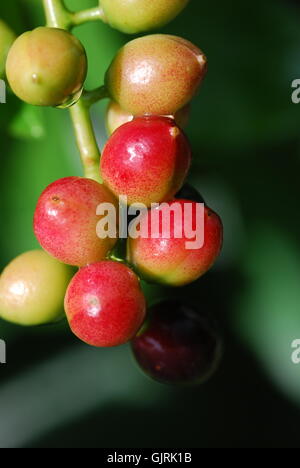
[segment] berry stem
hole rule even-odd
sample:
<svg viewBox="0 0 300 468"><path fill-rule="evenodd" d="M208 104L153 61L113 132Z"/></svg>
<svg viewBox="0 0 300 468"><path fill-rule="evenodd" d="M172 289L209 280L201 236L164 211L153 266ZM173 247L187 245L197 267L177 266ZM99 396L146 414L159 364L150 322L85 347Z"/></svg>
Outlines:
<svg viewBox="0 0 300 468"><path fill-rule="evenodd" d="M106 22L106 19L103 10L101 6L97 7L72 13L71 18L73 26L78 26L84 24L88 22L101 20L105 22Z"/></svg>
<svg viewBox="0 0 300 468"><path fill-rule="evenodd" d="M99 171L100 151L96 139L89 111L89 106L84 103L84 98L81 98L75 105L70 108L70 112L76 136L77 143L80 153L81 159L84 169L84 173L85 177L93 179L102 182Z"/></svg>
<svg viewBox="0 0 300 468"><path fill-rule="evenodd" d="M72 25L72 14L68 10L65 5L63 0L43 0L44 9L46 16L46 20L47 26L57 28L69 30Z"/></svg>
<svg viewBox="0 0 300 468"><path fill-rule="evenodd" d="M96 139L89 110L90 106L106 95L103 87L97 90L89 92L84 92L83 95L76 104L69 108L70 112L83 167L85 177L93 179L101 183L102 181L99 171L99 165L101 154ZM47 26L64 29L69 29L72 27L74 14L68 11L63 0L42 0L47 21Z"/></svg>
<svg viewBox="0 0 300 468"><path fill-rule="evenodd" d="M90 107L94 104L101 100L109 97L106 87L104 85L97 88L89 91L85 90L82 96L83 101L85 102L86 106Z"/></svg>

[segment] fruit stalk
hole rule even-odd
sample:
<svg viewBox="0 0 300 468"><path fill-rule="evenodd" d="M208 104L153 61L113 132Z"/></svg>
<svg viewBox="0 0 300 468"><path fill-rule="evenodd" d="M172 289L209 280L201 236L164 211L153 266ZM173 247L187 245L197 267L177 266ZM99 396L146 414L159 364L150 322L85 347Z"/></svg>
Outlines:
<svg viewBox="0 0 300 468"><path fill-rule="evenodd" d="M47 22L47 26L52 27L64 29L70 29L72 22L72 17L70 13L65 6L63 0L43 0L43 4Z"/></svg>
<svg viewBox="0 0 300 468"><path fill-rule="evenodd" d="M84 10L71 14L72 22L73 26L78 26L85 23L93 21L101 20L105 22L105 17L103 9L99 6L99 7L92 8L90 9Z"/></svg>
<svg viewBox="0 0 300 468"><path fill-rule="evenodd" d="M70 112L83 167L85 177L93 179L99 182L102 182L101 177L99 175L99 163L101 155L96 139L89 110L90 105L96 101L90 102L82 96L76 104L69 108ZM66 29L70 29L74 24L72 20L73 16L65 7L63 0L43 0L43 4L47 22L47 26L57 28Z"/></svg>

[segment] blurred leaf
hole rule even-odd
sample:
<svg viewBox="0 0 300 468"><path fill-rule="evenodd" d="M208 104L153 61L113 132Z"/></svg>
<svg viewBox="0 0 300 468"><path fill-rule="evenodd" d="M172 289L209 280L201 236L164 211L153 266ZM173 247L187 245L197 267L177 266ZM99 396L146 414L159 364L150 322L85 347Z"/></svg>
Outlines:
<svg viewBox="0 0 300 468"><path fill-rule="evenodd" d="M32 106L24 103L22 106L20 111L13 120L10 125L9 131L13 137L23 139L39 139L45 137L46 131L46 127L45 123L43 119L43 113L39 107Z"/></svg>
<svg viewBox="0 0 300 468"><path fill-rule="evenodd" d="M288 235L269 225L255 227L249 238L242 271L247 282L238 300L235 308L234 319L237 329L257 356L270 378L291 398L300 405L300 367L292 363L291 358L292 351L291 344L295 339L300 339L300 252Z"/></svg>

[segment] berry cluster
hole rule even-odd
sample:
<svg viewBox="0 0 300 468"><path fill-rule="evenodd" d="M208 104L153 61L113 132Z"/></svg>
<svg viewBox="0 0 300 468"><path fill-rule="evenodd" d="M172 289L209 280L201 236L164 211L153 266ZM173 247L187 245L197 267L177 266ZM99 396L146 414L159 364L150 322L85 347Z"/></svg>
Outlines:
<svg viewBox="0 0 300 468"><path fill-rule="evenodd" d="M183 38L161 34L153 34L130 41L117 54L106 73L104 94L110 97L106 118L109 137L98 165L99 173L94 178L68 177L56 181L47 187L39 198L34 216L34 232L44 251L33 251L19 257L10 264L0 278L0 313L3 318L26 326L59 320L63 301L68 322L75 335L92 346L105 347L121 345L131 340L136 359L146 372L160 381L174 383L201 381L209 375L218 361L220 348L218 336L210 322L198 313L183 305L166 302L155 307L146 315L146 302L139 279L174 286L183 286L197 279L208 271L219 255L222 243L222 224L218 215L205 205L203 213L203 243L192 250L187 245L193 240L183 228L187 219L196 237L198 209L202 199L192 190L183 187L191 162L191 147L181 128L187 123L190 102L197 91L206 73L207 63L205 55L193 44ZM89 95L83 89L87 71L87 57L83 46L68 30L48 25L23 34L14 43L9 52L6 67L7 80L15 94L31 105L80 108ZM101 0L102 19L123 32L136 33L162 26L175 17L187 4L189 0ZM121 258L115 258L119 242L117 215L113 235L100 237L96 226L105 225L106 218L101 206L112 206L117 214L120 207L119 196L130 205L142 204L147 208L138 219L138 225L152 227L153 215L159 216L155 236L135 237L129 231L126 254ZM164 221L175 208L180 208L180 219L171 216L169 225ZM80 268L70 282L71 265ZM187 218L183 208L188 202L190 208ZM64 18L72 18L72 14L65 9Z"/></svg>

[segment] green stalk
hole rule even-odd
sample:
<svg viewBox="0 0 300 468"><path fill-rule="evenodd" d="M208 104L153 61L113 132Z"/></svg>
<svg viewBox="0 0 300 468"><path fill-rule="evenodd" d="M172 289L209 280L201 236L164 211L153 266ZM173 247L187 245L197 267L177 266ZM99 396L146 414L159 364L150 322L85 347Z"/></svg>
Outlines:
<svg viewBox="0 0 300 468"><path fill-rule="evenodd" d="M106 88L102 87L92 91L84 91L80 99L69 110L71 115L77 143L79 149L85 177L93 179L102 182L99 170L99 166L101 154L97 143L93 127L89 110L92 104L108 96L105 89ZM74 13L67 10L63 0L43 0L43 4L46 16L47 26L69 30L76 24L81 24L85 21L88 21L92 17L97 20L95 10L100 10L99 8L82 12Z"/></svg>
<svg viewBox="0 0 300 468"><path fill-rule="evenodd" d="M81 11L73 13L72 13L71 17L72 19L72 23L74 26L78 26L86 23L89 22L100 20L106 22L106 20L105 15L103 10L101 6Z"/></svg>

